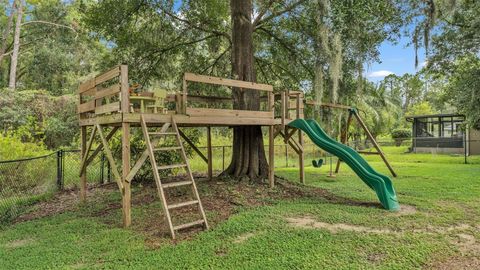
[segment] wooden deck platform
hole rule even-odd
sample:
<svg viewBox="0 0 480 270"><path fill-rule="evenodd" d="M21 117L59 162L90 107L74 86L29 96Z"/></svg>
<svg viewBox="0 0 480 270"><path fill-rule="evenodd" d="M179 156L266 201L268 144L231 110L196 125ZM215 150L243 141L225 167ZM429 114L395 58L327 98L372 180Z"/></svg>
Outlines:
<svg viewBox="0 0 480 270"><path fill-rule="evenodd" d="M282 125L283 122L285 125L294 120L295 119L284 118L283 120L280 118L266 118L244 117L234 116L236 117L207 116L191 114L192 115L174 114L174 117L179 127L195 127L218 126L232 126L247 125L270 126ZM128 123L134 126L140 126L140 118L142 114L149 126L160 126L164 123L170 122L172 115L166 114L140 113L115 113L110 115L99 116L92 118L84 119L80 119L80 126L93 126L97 124L112 126L121 126L122 123Z"/></svg>
<svg viewBox="0 0 480 270"><path fill-rule="evenodd" d="M147 113L131 112L128 73L127 66L119 66L81 84L78 91L79 97L78 111L80 126L107 125L118 126L125 122L136 126L140 126L140 117L143 116L149 126L159 125L170 121L173 114L178 125L182 127L209 126L227 126L250 125L268 126L285 125L292 120L303 116L303 93L297 91L274 93L271 85L247 82L188 73L184 73L182 91L168 94L165 100L166 105L169 109L168 113ZM233 97L208 96L189 93L189 84L199 84L223 87L236 87L260 92L260 105L263 110L236 110L227 108L233 108ZM211 108L219 105L224 108Z"/></svg>

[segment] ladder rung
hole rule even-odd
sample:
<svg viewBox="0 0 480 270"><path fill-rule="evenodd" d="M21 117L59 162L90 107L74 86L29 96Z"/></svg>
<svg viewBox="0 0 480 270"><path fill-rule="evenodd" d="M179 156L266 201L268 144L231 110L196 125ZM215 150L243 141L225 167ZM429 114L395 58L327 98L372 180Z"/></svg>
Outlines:
<svg viewBox="0 0 480 270"><path fill-rule="evenodd" d="M194 221L189 223L178 225L173 227L174 230L178 230L187 228L202 224L206 223L205 222L202 218L201 220Z"/></svg>
<svg viewBox="0 0 480 270"><path fill-rule="evenodd" d="M174 132L149 132L149 135L176 135L176 133Z"/></svg>
<svg viewBox="0 0 480 270"><path fill-rule="evenodd" d="M185 164L171 164L173 165L169 165L157 166L158 170L162 170L176 168L180 168L188 166Z"/></svg>
<svg viewBox="0 0 480 270"><path fill-rule="evenodd" d="M162 147L152 149L155 151L168 151L175 150L179 150L182 148L179 146L176 146L172 147Z"/></svg>
<svg viewBox="0 0 480 270"><path fill-rule="evenodd" d="M192 181L180 181L176 182L166 183L162 184L162 187L165 188L175 187L187 185L192 184Z"/></svg>
<svg viewBox="0 0 480 270"><path fill-rule="evenodd" d="M182 207L191 205L198 204L199 201L197 200L191 200L193 201L183 202L175 204L168 205L168 209L173 209Z"/></svg>

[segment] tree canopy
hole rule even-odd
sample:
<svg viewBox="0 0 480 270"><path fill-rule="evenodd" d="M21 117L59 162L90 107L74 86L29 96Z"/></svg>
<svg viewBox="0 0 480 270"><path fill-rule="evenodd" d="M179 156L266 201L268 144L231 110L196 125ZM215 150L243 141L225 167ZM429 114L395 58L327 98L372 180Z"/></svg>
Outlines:
<svg viewBox="0 0 480 270"><path fill-rule="evenodd" d="M470 125L478 128L480 121L480 102L478 98L478 69L480 46L478 29L480 14L480 3L476 1L430 0L426 1L398 0L379 1L373 0L346 1L328 0L252 0L248 23L252 31L253 80L274 85L274 90L297 89L305 92L308 99L357 106L366 113L367 121L377 135L386 134L405 125L403 115L418 111L457 112L465 114ZM228 1L213 0L191 1L164 0L42 1L0 1L0 36L0 87L10 86L17 22L20 22L14 80L17 91L44 90L44 94L55 96L73 94L80 80L120 63L128 64L132 80L145 85L159 83L168 89L178 89L184 71L233 78L238 75L234 68L236 42L233 35L232 4ZM415 74L392 75L375 84L365 78L365 66L379 60L379 46L384 42L397 42L400 36L409 36L414 47L425 46L427 65ZM314 107L312 116L319 117L331 126L330 132L335 133L340 114ZM24 124L10 125L4 122L3 129L15 129ZM22 11L20 21L18 17L21 5ZM8 112L3 110L4 117L8 118Z"/></svg>

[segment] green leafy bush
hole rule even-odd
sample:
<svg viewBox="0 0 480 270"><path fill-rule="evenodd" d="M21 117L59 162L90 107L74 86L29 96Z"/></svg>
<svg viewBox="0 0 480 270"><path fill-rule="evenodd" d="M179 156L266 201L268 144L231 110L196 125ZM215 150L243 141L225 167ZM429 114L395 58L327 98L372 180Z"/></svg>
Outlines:
<svg viewBox="0 0 480 270"><path fill-rule="evenodd" d="M410 137L411 139L411 131L408 129L396 129L391 132L391 135L394 140L395 140L395 144L396 146L400 146L403 142L404 141L409 139Z"/></svg>
<svg viewBox="0 0 480 270"><path fill-rule="evenodd" d="M21 138L15 134L9 134L5 136L0 133L0 161L5 160L9 160L25 158L33 157L37 156L44 155L50 152L46 148L41 142L39 143L22 142Z"/></svg>
<svg viewBox="0 0 480 270"><path fill-rule="evenodd" d="M23 142L44 142L47 148L54 149L63 146L69 146L78 133L78 122L76 114L76 98L74 95L52 96L47 91L39 90L32 90L14 91L7 89L0 89L0 127L3 131L3 133L12 132L19 136Z"/></svg>

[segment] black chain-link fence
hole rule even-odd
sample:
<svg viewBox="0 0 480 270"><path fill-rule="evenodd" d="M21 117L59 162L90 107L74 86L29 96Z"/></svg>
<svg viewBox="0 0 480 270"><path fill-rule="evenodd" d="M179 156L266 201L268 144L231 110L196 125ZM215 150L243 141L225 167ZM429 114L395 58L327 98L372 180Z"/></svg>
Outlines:
<svg viewBox="0 0 480 270"><path fill-rule="evenodd" d="M56 169L57 157L55 152L48 155L32 158L17 160L4 161L0 162L0 221L9 219L17 215L25 206L33 203L53 193L56 188Z"/></svg>
<svg viewBox="0 0 480 270"><path fill-rule="evenodd" d="M6 221L10 220L15 217L25 209L25 207L52 195L55 191L72 188L79 182L80 150L60 150L47 155L37 157L22 159L4 161L0 161L0 223ZM89 182L93 182L100 183L107 179L109 169L106 161L103 155L97 155L88 168L87 173L87 178Z"/></svg>

